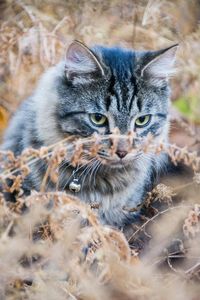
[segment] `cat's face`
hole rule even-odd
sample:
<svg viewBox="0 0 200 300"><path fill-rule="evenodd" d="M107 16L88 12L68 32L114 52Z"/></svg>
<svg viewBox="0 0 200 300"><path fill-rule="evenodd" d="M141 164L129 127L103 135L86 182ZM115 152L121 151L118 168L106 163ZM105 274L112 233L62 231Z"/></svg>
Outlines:
<svg viewBox="0 0 200 300"><path fill-rule="evenodd" d="M117 128L122 136L117 140L116 152L111 157L108 150L110 146L111 141L105 139L103 148L99 155L104 158L108 165L113 168L117 168L130 165L141 155L130 152L130 139L125 138L130 132L134 132L135 136L131 142L133 147L140 145L150 133L155 140L166 140L168 131L168 103L169 91L167 82L167 78L172 71L176 47L171 48L155 52L137 52L129 51L118 48L106 48L96 47L92 51L78 42L74 42L70 47L67 54L65 73L58 81L57 90L59 97L59 101L57 109L57 117L58 125L64 136L69 135L78 135L82 137L88 137L96 132L104 136L110 134Z"/></svg>

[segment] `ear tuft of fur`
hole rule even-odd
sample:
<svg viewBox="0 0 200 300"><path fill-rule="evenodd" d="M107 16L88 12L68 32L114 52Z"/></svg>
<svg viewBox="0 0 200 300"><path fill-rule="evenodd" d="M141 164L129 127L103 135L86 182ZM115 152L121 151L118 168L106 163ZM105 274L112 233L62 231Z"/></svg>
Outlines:
<svg viewBox="0 0 200 300"><path fill-rule="evenodd" d="M177 44L165 49L157 51L153 53L152 52L152 57L143 67L141 71L141 76L148 79L153 82L159 84L159 81L161 84L163 80L167 79L174 74L176 70L174 66L175 62L176 54L178 46L178 44Z"/></svg>
<svg viewBox="0 0 200 300"><path fill-rule="evenodd" d="M99 61L92 51L86 46L82 43L78 41L74 41L69 47L66 54L65 63L65 69L67 78L75 82L84 82L95 78L95 76L103 76L104 74L104 70Z"/></svg>

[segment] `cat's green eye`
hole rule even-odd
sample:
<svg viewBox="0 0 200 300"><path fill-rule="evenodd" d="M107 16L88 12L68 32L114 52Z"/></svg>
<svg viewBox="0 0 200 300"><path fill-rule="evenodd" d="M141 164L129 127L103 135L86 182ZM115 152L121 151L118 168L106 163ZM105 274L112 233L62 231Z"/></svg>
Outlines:
<svg viewBox="0 0 200 300"><path fill-rule="evenodd" d="M137 127L143 127L148 125L151 119L151 115L144 115L146 116L142 116L136 119L135 124Z"/></svg>
<svg viewBox="0 0 200 300"><path fill-rule="evenodd" d="M107 117L103 115L98 113L93 113L95 114L90 114L90 119L94 125L95 124L97 126L103 126L105 125L107 121Z"/></svg>

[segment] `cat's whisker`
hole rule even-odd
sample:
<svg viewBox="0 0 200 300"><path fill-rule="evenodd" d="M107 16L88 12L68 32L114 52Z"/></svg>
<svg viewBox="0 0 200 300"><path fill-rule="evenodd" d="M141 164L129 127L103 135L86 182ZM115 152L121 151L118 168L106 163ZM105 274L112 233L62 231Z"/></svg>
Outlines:
<svg viewBox="0 0 200 300"><path fill-rule="evenodd" d="M67 180L65 185L63 186L62 190L65 190L67 185L72 177L74 176L73 171L70 176ZM86 162L86 163L81 165L81 166L76 169L76 172L80 170L86 166L86 165L90 163L90 161L94 160L92 158L91 160ZM70 164L64 169L64 172L66 172L67 168L72 167ZM81 177L81 175L78 176Z"/></svg>
<svg viewBox="0 0 200 300"><path fill-rule="evenodd" d="M99 169L102 164L100 160L97 160L97 163L95 169L93 177L94 175L93 180L94 178L93 182L94 187L96 183L96 182L95 178L97 174Z"/></svg>
<svg viewBox="0 0 200 300"><path fill-rule="evenodd" d="M86 178L89 173L93 168L95 163L96 163L96 160L92 162L91 165L89 165L84 175L82 183L82 186L84 186L84 181L85 183Z"/></svg>
<svg viewBox="0 0 200 300"><path fill-rule="evenodd" d="M83 192L83 188L84 186L85 180L88 174L91 169L92 167L93 169L93 163L95 162L92 162L92 166L90 165L87 166L85 170L81 173L80 178L80 180L83 175L83 179L81 181L81 194Z"/></svg>
<svg viewBox="0 0 200 300"><path fill-rule="evenodd" d="M89 166L90 166L91 163L95 160L97 159L94 157L89 160L84 164L82 166L80 169L81 169L81 168L86 166L86 168ZM81 177L85 171L86 170L85 168L80 175L79 173L79 177Z"/></svg>
<svg viewBox="0 0 200 300"><path fill-rule="evenodd" d="M94 174L95 170L98 165L98 161L96 160L94 163L91 173L89 177L88 182L90 190L92 190L93 186L92 185L91 179L92 181L92 177Z"/></svg>
<svg viewBox="0 0 200 300"><path fill-rule="evenodd" d="M98 161L98 163L95 170L94 175L94 181L93 186L96 187L96 176L101 165L101 161Z"/></svg>

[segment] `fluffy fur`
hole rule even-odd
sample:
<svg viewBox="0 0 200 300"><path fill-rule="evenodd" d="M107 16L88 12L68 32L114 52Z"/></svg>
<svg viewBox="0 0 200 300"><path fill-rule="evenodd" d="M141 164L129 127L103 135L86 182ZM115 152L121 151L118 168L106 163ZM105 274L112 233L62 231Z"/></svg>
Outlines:
<svg viewBox="0 0 200 300"><path fill-rule="evenodd" d="M177 45L158 51L133 51L120 48L106 48L98 46L90 49L79 42L75 42L70 45L66 55L66 59L50 69L43 75L33 95L23 103L12 120L6 134L2 148L12 150L17 156L27 147L39 148L44 145L49 145L58 141L69 135L77 135L83 137L91 136L95 132L102 134L109 134L114 128L118 127L120 133L125 135L130 131L135 131L138 139L133 140L133 146L138 145L150 132L153 136L155 141L162 140L167 141L169 123L168 119L169 95L168 77L173 73L173 67ZM129 213L123 210L124 206L132 208L137 206L144 198L146 193L152 188L155 176L166 162L165 155L141 154L138 158L127 152L127 146L123 139L118 144L118 149L114 158L107 157L107 153L100 154L109 162L105 165L100 165L97 159L87 169L83 167L76 169L76 175L82 183L82 187L78 195L83 201L100 204L99 214L102 222L113 225L122 226L126 223L133 221L134 213ZM31 175L27 182L28 189L39 189L46 167L44 163L40 162L33 166ZM66 163L60 169L60 190L64 189L69 193L69 185L74 168ZM90 116L97 113L107 117L107 122L102 126L97 126L91 122ZM136 127L136 120L146 115L151 115L150 123L143 127ZM50 181L48 188L53 190L53 185ZM125 152L126 156L122 157L118 154Z"/></svg>

